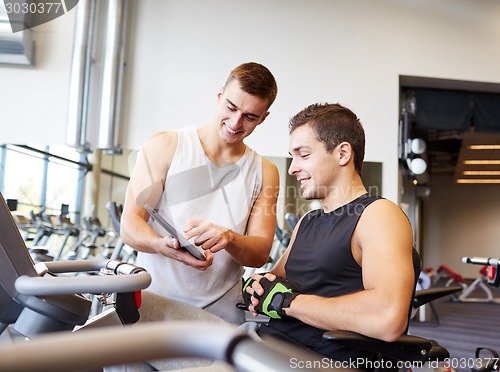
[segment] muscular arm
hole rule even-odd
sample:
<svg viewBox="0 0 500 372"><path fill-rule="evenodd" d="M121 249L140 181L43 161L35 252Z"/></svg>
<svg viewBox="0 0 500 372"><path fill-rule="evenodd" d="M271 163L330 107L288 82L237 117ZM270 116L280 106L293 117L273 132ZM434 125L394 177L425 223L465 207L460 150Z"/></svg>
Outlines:
<svg viewBox="0 0 500 372"><path fill-rule="evenodd" d="M177 134L173 132L162 132L155 135L148 140L138 154L127 189L124 208L121 218L120 236L126 244L137 250L148 253L159 253L183 262L199 269L203 269L209 266L212 261L210 253L208 261L199 261L183 250L171 248L179 248L179 243L170 237L163 237L156 233L147 222L150 216L144 207L146 203L155 206L158 202L163 192L164 180L167 173L177 145Z"/></svg>
<svg viewBox="0 0 500 372"><path fill-rule="evenodd" d="M279 188L279 175L276 166L267 160L263 158L263 169L262 186L261 191L252 208L247 225L247 231L246 235L242 235L224 227L215 225L205 221L192 220L186 229L187 238L196 237L195 244L202 244L203 249L212 251L214 253L224 249L242 266L259 267L266 263L271 249L274 237L276 225L276 205Z"/></svg>
<svg viewBox="0 0 500 372"><path fill-rule="evenodd" d="M166 174L177 143L177 138L175 133L167 133L165 132L156 134L147 141L137 156L136 162L132 171L126 194L124 208L121 218L121 224L120 233L124 242L129 245L138 250L150 253L156 253L155 246L161 244L161 238L148 224L149 215L144 208L145 203L155 206L159 200L163 191L163 181Z"/></svg>
<svg viewBox="0 0 500 372"><path fill-rule="evenodd" d="M279 175L276 166L267 160L263 158L263 181L261 191L252 209L247 226L247 235L244 236L235 234L234 239L227 246L226 251L231 254L234 259L242 265L253 267L260 267L266 263L272 246L276 227L276 206L279 189Z"/></svg>
<svg viewBox="0 0 500 372"><path fill-rule="evenodd" d="M321 329L334 330L338 329L352 331L383 340L392 341L398 338L404 331L407 325L409 307L414 286L414 272L412 260L412 234L409 222L400 209L388 200L380 200L367 207L358 224L353 239L353 252L355 257L362 265L364 290L353 294L331 298L325 298L313 295L298 295L286 311L287 315Z"/></svg>

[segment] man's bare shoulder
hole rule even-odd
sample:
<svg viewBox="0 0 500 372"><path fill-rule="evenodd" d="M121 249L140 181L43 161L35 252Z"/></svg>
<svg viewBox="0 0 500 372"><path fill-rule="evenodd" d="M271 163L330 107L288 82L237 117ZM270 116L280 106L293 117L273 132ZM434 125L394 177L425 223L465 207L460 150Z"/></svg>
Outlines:
<svg viewBox="0 0 500 372"><path fill-rule="evenodd" d="M277 166L274 163L267 159L263 157L262 158L262 166L264 171L278 172Z"/></svg>
<svg viewBox="0 0 500 372"><path fill-rule="evenodd" d="M176 144L178 136L177 132L173 131L160 131L162 132L157 132L155 133L146 141L145 146L150 147L162 146Z"/></svg>
<svg viewBox="0 0 500 372"><path fill-rule="evenodd" d="M385 198L381 198L376 200L367 207L366 210L369 211L371 210L372 212L376 210L377 212L384 211L400 214L401 213L405 214L404 213L400 207L397 204L390 200Z"/></svg>
<svg viewBox="0 0 500 372"><path fill-rule="evenodd" d="M160 173L165 174L168 169L169 168L177 147L178 136L177 132L166 131L153 134L148 141L145 142L141 151L145 159L149 159L150 165L153 164L157 168Z"/></svg>
<svg viewBox="0 0 500 372"><path fill-rule="evenodd" d="M395 203L393 201L382 198L375 201L366 207L360 219L360 225L366 227L370 230L375 229L384 229L388 228L391 229L399 227L402 228L403 226L408 227L410 226L410 222L404 211Z"/></svg>
<svg viewBox="0 0 500 372"><path fill-rule="evenodd" d="M279 183L279 172L277 166L272 162L262 157L262 165L263 179L263 183L269 185L273 185L277 186Z"/></svg>

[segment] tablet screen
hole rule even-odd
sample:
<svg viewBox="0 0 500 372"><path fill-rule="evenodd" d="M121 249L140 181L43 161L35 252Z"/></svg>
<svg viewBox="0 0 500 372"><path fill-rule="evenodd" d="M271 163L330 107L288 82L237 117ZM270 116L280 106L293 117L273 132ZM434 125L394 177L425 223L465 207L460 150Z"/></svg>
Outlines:
<svg viewBox="0 0 500 372"><path fill-rule="evenodd" d="M178 240L182 248L184 248L196 258L205 261L206 257L202 249L198 247L190 242L170 224L149 205L146 203L145 208L151 216L154 219L169 233L177 240Z"/></svg>

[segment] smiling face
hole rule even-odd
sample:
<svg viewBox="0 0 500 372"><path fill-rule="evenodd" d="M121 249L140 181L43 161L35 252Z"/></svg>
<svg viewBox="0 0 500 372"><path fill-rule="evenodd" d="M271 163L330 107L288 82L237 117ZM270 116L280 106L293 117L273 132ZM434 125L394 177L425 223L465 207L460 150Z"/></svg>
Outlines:
<svg viewBox="0 0 500 372"><path fill-rule="evenodd" d="M336 147L331 153L328 153L323 142L319 141L316 137L312 128L308 125L302 125L294 130L291 134L289 151L292 157L292 161L289 170L289 174L297 178L300 183L300 187L303 192L303 198L307 200L316 199L323 200L329 196L334 188L335 180L340 169L340 165L338 161L340 148Z"/></svg>
<svg viewBox="0 0 500 372"><path fill-rule="evenodd" d="M219 128L218 132L221 139L227 143L236 143L240 142L254 131L257 126L262 123L269 113L267 110L269 105L268 100L254 96L245 92L241 89L237 80L233 80L220 90L217 96L218 100L218 107L216 117L216 121Z"/></svg>

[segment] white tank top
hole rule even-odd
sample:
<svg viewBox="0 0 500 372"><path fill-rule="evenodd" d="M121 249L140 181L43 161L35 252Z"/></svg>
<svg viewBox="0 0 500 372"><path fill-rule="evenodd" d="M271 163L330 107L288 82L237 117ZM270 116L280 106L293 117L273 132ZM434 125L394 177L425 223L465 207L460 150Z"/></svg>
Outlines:
<svg viewBox="0 0 500 372"><path fill-rule="evenodd" d="M208 159L203 149L195 127L178 129L178 144L169 170L165 180L165 190L156 207L160 213L180 231L184 228L188 219L203 219L228 228L242 235L246 233L247 222L254 203L262 188L262 157L247 146L244 154L237 163L218 167ZM136 264L145 268L152 275L152 283L148 289L162 296L194 305L202 308L215 302L240 282L243 269L226 251L222 250L214 254L213 265L205 271L200 271L159 254L138 253ZM162 235L167 233L151 219L152 227ZM235 298L233 303L235 304L241 299Z"/></svg>

